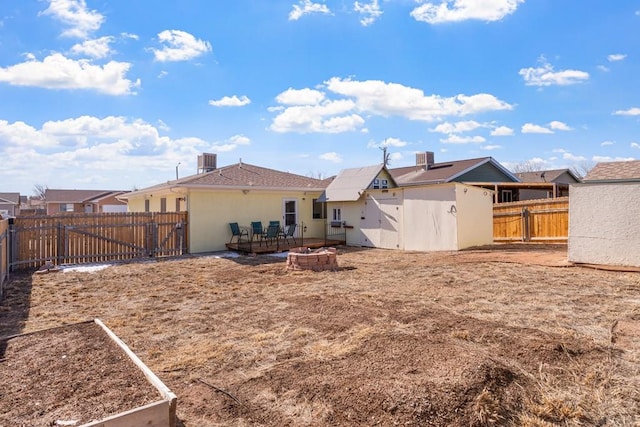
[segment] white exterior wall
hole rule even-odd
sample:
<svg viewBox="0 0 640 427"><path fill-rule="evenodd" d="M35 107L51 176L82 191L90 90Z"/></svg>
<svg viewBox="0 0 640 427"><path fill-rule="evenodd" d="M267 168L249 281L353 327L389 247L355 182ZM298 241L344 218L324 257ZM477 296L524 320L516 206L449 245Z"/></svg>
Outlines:
<svg viewBox="0 0 640 427"><path fill-rule="evenodd" d="M404 189L404 227L405 231L404 250L429 251L458 250L457 206L455 184L447 185L442 185Z"/></svg>
<svg viewBox="0 0 640 427"><path fill-rule="evenodd" d="M458 249L462 249L475 246L488 245L493 243L493 192L489 190L470 186L460 185L456 185Z"/></svg>
<svg viewBox="0 0 640 427"><path fill-rule="evenodd" d="M568 260L572 262L598 264L631 266L640 267L640 183L611 183L609 184L593 184L571 185L570 190L568 254Z"/></svg>

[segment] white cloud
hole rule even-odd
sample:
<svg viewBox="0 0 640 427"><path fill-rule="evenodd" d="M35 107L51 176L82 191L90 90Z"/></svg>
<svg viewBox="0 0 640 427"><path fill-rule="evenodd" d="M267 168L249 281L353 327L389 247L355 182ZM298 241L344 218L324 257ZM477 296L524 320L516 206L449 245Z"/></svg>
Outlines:
<svg viewBox="0 0 640 427"><path fill-rule="evenodd" d="M321 104L315 105L292 106L284 109L274 119L270 129L279 133L289 132L308 133L312 132L327 133L338 133L356 130L364 125L364 119L356 114L349 114L355 107L355 103L350 100L339 100L335 101L327 101Z"/></svg>
<svg viewBox="0 0 640 427"><path fill-rule="evenodd" d="M436 24L469 20L479 20L488 22L501 20L506 16L515 12L520 3L524 3L524 0L444 0L438 3L427 2L417 7L411 12L411 16L418 21Z"/></svg>
<svg viewBox="0 0 640 427"><path fill-rule="evenodd" d="M434 128L428 131L441 133L450 134L462 133L472 131L476 129L482 127L486 126L475 121L459 121L461 122L452 123L446 122L439 124Z"/></svg>
<svg viewBox="0 0 640 427"><path fill-rule="evenodd" d="M96 11L87 9L86 0L49 0L49 7L40 14L45 15L50 15L64 24L70 27L61 34L64 36L82 38L86 38L88 34L98 30L104 21L104 16Z"/></svg>
<svg viewBox="0 0 640 427"><path fill-rule="evenodd" d="M324 100L325 94L320 91L306 88L298 90L290 88L279 94L276 98L277 102L284 105L315 105Z"/></svg>
<svg viewBox="0 0 640 427"><path fill-rule="evenodd" d="M540 86L563 85L569 85L581 83L589 79L589 73L577 70L567 70L555 71L552 65L548 63L544 57L540 57L539 60L540 66L535 68L522 68L518 73L524 78L526 86Z"/></svg>
<svg viewBox="0 0 640 427"><path fill-rule="evenodd" d="M221 153L222 152L230 152L234 150L241 145L250 145L251 142L249 138L241 134L235 135L223 142L218 142L210 146L210 151Z"/></svg>
<svg viewBox="0 0 640 427"><path fill-rule="evenodd" d="M626 110L620 110L616 111L613 113L614 115L631 116L636 116L640 115L640 108L638 107L634 107Z"/></svg>
<svg viewBox="0 0 640 427"><path fill-rule="evenodd" d="M620 61L624 60L627 56L626 54L611 54L607 56L607 59L609 62L613 62Z"/></svg>
<svg viewBox="0 0 640 427"><path fill-rule="evenodd" d="M210 52L212 48L209 42L197 39L191 34L184 31L176 30L164 30L158 34L158 38L161 44L165 45L160 49L152 49L156 60L161 62L178 61L184 61L189 60Z"/></svg>
<svg viewBox="0 0 640 427"><path fill-rule="evenodd" d="M125 77L130 67L131 63L111 61L102 66L93 64L87 60L72 60L59 53L55 53L38 62L32 56L25 62L4 68L0 68L0 82L5 82L17 86L31 86L52 89L88 89L111 95L126 95L134 93L132 90L140 85L139 79L135 83Z"/></svg>
<svg viewBox="0 0 640 427"><path fill-rule="evenodd" d="M315 13L330 14L331 12L328 7L324 4L320 3L314 3L310 0L300 0L298 4L294 4L292 10L289 14L289 20L295 21L301 18L302 16Z"/></svg>
<svg viewBox="0 0 640 427"><path fill-rule="evenodd" d="M611 141L603 141L600 145L604 147L605 146L610 146L615 144L615 142Z"/></svg>
<svg viewBox="0 0 640 427"><path fill-rule="evenodd" d="M609 72L610 70L609 68L603 65L598 65L597 68L601 71L605 72Z"/></svg>
<svg viewBox="0 0 640 427"><path fill-rule="evenodd" d="M490 151L502 148L502 146L498 145L485 145L487 146L482 146L481 149L488 151Z"/></svg>
<svg viewBox="0 0 640 427"><path fill-rule="evenodd" d="M73 188L102 187L103 181L111 189L129 189L133 185L151 185L175 177L175 166L178 162L195 164L196 156L203 152L213 151L211 144L199 138L192 137L173 139L163 135L158 127L139 119L112 116L104 117L82 116L63 120L45 122L39 129L21 122L10 123L0 120L0 155L4 160L3 171L10 174L15 185L27 188L32 187L34 177L50 187ZM240 135L235 141L245 143ZM106 171L115 173L110 178ZM37 165L30 168L24 165Z"/></svg>
<svg viewBox="0 0 640 427"><path fill-rule="evenodd" d="M569 131L573 130L573 129L564 123L559 121L553 121L549 123L549 125L550 129L555 130L565 131Z"/></svg>
<svg viewBox="0 0 640 427"><path fill-rule="evenodd" d="M403 147L407 145L408 143L397 138L389 137L391 138L387 138L379 145L382 147Z"/></svg>
<svg viewBox="0 0 640 427"><path fill-rule="evenodd" d="M454 144L480 143L487 141L484 137L480 136L468 136L464 137L457 135L453 134L444 139L439 140L443 143Z"/></svg>
<svg viewBox="0 0 640 427"><path fill-rule="evenodd" d="M592 157L592 161L597 162L602 162L621 161L632 161L637 160L633 157L617 157L601 156L595 155Z"/></svg>
<svg viewBox="0 0 640 427"><path fill-rule="evenodd" d="M328 99L325 93L310 89L295 90L289 89L276 97L276 101L286 104L268 108L268 111L278 113L269 129L278 132L297 132L301 133L316 132L337 133L358 130L363 130L364 122L362 115L387 117L398 116L411 120L434 121L446 116L460 116L498 110L509 110L514 107L490 94L462 95L446 98L435 95L425 96L422 90L404 86L399 84L376 81L356 81L349 79L333 78L325 82L326 89L333 94L345 97L345 99Z"/></svg>
<svg viewBox="0 0 640 427"><path fill-rule="evenodd" d="M504 126L499 126L492 130L490 134L492 136L510 136L514 135L514 130L508 127Z"/></svg>
<svg viewBox="0 0 640 427"><path fill-rule="evenodd" d="M546 134L551 134L555 133L551 130L542 126L536 125L531 123L527 123L522 126L521 131L521 132L525 134L527 133Z"/></svg>
<svg viewBox="0 0 640 427"><path fill-rule="evenodd" d="M110 45L114 40L114 37L106 36L97 39L87 40L80 44L76 44L71 48L71 52L76 55L84 55L98 59L108 57L112 52Z"/></svg>
<svg viewBox="0 0 640 427"><path fill-rule="evenodd" d="M373 0L367 4L362 4L357 1L354 4L354 11L360 13L362 17L360 22L363 26L367 26L373 24L383 13L380 8L377 0Z"/></svg>
<svg viewBox="0 0 640 427"><path fill-rule="evenodd" d="M422 90L409 87L394 83L387 83L378 80L358 81L334 77L325 82L328 89L337 94L354 98L358 109L367 113L385 116L400 116L413 120L432 121L445 116L462 116L484 112L502 110L512 110L512 106L490 94L462 95L446 98L436 95L425 96Z"/></svg>
<svg viewBox="0 0 640 427"><path fill-rule="evenodd" d="M341 156L338 153L334 152L326 152L328 153L321 154L319 157L320 159L329 161L335 163L341 163L343 160Z"/></svg>
<svg viewBox="0 0 640 427"><path fill-rule="evenodd" d="M640 149L640 144L635 142L631 142L633 143L630 143L630 147L633 148Z"/></svg>
<svg viewBox="0 0 640 427"><path fill-rule="evenodd" d="M230 138L230 141L238 145L249 145L251 141L250 140L249 138L241 134L234 136Z"/></svg>
<svg viewBox="0 0 640 427"><path fill-rule="evenodd" d="M562 157L565 161L566 160L574 162L581 162L587 160L587 158L583 156L573 155L572 153L566 152L564 152Z"/></svg>
<svg viewBox="0 0 640 427"><path fill-rule="evenodd" d="M217 107L239 107L244 106L250 104L250 99L246 96L242 96L239 98L235 95L231 96L233 97L225 96L219 100L210 100L209 105Z"/></svg>

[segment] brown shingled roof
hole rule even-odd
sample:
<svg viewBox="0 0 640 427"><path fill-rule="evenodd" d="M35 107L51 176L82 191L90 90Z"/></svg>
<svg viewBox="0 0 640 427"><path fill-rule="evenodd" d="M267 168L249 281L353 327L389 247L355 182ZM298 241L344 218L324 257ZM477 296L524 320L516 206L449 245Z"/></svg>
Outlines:
<svg viewBox="0 0 640 427"><path fill-rule="evenodd" d="M583 180L583 182L603 181L640 181L640 160L636 160L634 161L602 162L597 164L587 175Z"/></svg>
<svg viewBox="0 0 640 427"><path fill-rule="evenodd" d="M325 189L330 180L322 180L253 165L242 162L227 166L218 168L212 171L189 176L177 180L151 187L148 188L162 187L167 185L188 187L193 186L228 187L250 187L273 188L285 189L290 188L306 188Z"/></svg>

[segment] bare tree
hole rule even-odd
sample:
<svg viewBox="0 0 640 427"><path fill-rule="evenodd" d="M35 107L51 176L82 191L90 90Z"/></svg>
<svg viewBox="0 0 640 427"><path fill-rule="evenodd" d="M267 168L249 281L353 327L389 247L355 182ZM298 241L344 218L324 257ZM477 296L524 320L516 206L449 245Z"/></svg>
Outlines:
<svg viewBox="0 0 640 427"><path fill-rule="evenodd" d="M594 161L584 160L584 161L574 164L570 169L577 177L581 179L585 177L591 169L595 166L595 162Z"/></svg>
<svg viewBox="0 0 640 427"><path fill-rule="evenodd" d="M34 194L34 198L40 200L45 200L46 191L48 188L48 186L41 184L35 184L33 190Z"/></svg>
<svg viewBox="0 0 640 427"><path fill-rule="evenodd" d="M535 172L539 171L543 169L542 163L534 160L528 160L515 164L512 168L512 172L516 173Z"/></svg>

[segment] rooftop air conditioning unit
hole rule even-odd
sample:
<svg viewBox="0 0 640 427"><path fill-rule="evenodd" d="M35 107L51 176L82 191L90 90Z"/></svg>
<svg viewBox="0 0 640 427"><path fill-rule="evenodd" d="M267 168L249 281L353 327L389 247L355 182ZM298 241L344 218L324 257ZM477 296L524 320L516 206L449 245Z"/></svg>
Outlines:
<svg viewBox="0 0 640 427"><path fill-rule="evenodd" d="M204 153L198 156L198 173L204 173L214 171L217 167L217 154L213 153Z"/></svg>

